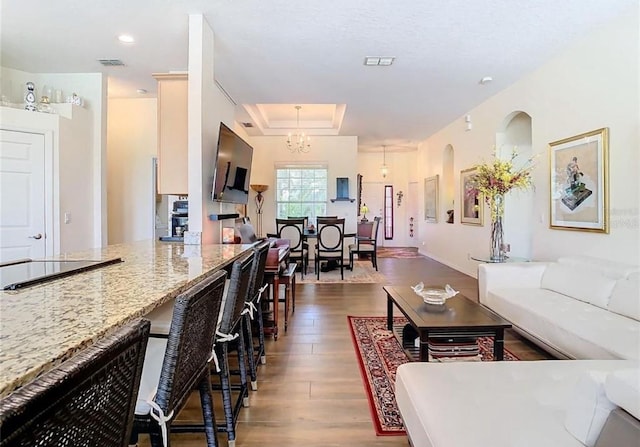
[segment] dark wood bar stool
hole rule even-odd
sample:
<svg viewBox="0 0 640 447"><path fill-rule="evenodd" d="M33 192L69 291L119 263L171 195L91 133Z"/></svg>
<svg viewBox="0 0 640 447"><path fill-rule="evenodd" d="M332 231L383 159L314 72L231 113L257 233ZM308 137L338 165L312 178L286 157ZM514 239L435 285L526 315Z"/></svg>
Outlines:
<svg viewBox="0 0 640 447"><path fill-rule="evenodd" d="M279 278L279 284L284 285L285 289L284 298L280 301L284 301L284 329L287 333L290 310L295 311L295 296L296 280L295 275L297 267L297 263L289 263L287 269L280 273Z"/></svg>

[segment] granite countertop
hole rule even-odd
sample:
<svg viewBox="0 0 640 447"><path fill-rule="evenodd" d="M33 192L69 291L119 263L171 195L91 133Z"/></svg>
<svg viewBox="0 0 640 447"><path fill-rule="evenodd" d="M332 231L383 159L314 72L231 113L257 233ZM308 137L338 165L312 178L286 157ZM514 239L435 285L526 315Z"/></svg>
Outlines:
<svg viewBox="0 0 640 447"><path fill-rule="evenodd" d="M81 259L104 260L121 256L124 262L14 291L0 291L0 398L70 357L99 338L138 317L142 317L215 271L228 265L250 249L253 245L187 245L155 241L143 241L134 243L109 246L105 248L55 256L47 259L77 260Z"/></svg>

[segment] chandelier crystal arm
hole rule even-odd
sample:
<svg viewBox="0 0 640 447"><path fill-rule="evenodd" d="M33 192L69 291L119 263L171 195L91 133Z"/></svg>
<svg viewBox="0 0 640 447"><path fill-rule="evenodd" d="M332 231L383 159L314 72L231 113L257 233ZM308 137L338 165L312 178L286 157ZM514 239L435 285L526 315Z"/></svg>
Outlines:
<svg viewBox="0 0 640 447"><path fill-rule="evenodd" d="M288 134L287 141L286 139L287 146L291 152L298 152L300 153L305 152L309 152L310 148L310 137L305 135L305 133L300 131L299 116L300 118L300 110L303 106L297 105L295 106L296 112L296 132L295 137L290 131Z"/></svg>

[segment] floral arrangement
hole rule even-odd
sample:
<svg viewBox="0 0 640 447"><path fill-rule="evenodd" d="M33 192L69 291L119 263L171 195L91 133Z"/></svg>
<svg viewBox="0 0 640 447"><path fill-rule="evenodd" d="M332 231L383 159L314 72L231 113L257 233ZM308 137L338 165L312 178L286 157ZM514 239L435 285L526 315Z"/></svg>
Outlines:
<svg viewBox="0 0 640 447"><path fill-rule="evenodd" d="M490 205L493 219L498 216L502 216L504 210L502 201L500 199L497 204L495 198L503 196L510 191L514 189L518 189L525 190L532 186L531 174L533 169L533 158L528 159L522 168L516 169L513 163L518 154L515 147L509 160L504 160L498 159L495 148L493 154L493 162L489 163L484 163L476 165L477 173L474 177L472 188L473 192L483 194L486 202Z"/></svg>

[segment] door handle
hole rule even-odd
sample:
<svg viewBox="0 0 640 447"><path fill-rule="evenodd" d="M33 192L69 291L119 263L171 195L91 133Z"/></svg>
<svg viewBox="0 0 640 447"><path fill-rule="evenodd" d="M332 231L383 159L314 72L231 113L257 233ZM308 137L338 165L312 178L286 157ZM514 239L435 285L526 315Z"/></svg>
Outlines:
<svg viewBox="0 0 640 447"><path fill-rule="evenodd" d="M42 238L42 234L40 233L37 234L32 236L29 236L29 238L32 238L38 240Z"/></svg>

